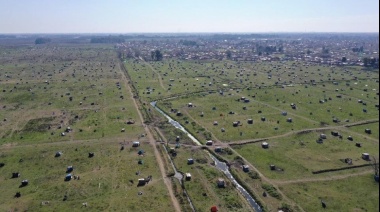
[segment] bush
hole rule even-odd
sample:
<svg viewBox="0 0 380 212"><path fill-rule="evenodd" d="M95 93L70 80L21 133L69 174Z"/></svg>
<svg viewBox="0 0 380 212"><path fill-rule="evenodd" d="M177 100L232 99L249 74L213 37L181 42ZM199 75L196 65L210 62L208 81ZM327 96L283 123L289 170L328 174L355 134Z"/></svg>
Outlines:
<svg viewBox="0 0 380 212"><path fill-rule="evenodd" d="M38 38L35 40L35 44L43 44L51 42L51 39L49 38Z"/></svg>
<svg viewBox="0 0 380 212"><path fill-rule="evenodd" d="M258 173L256 172L251 171L250 173L249 171L249 177L252 179L260 179L260 177Z"/></svg>
<svg viewBox="0 0 380 212"><path fill-rule="evenodd" d="M281 200L282 198L281 194L279 194L276 188L272 185L267 184L263 184L262 187L270 196L275 198Z"/></svg>
<svg viewBox="0 0 380 212"><path fill-rule="evenodd" d="M281 208L278 208L281 210L285 212L293 212L294 211L290 205L286 203L282 203Z"/></svg>

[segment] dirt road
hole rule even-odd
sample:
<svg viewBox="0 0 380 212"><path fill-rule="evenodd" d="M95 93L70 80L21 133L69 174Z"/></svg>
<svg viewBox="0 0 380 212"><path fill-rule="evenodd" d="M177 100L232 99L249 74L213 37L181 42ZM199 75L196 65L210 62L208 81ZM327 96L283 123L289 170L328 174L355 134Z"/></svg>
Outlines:
<svg viewBox="0 0 380 212"><path fill-rule="evenodd" d="M160 85L164 91L165 90L166 90L163 82L162 79L161 75L159 74L149 62L147 62L141 58L140 59L148 66L149 66L150 69L156 74L157 74Z"/></svg>
<svg viewBox="0 0 380 212"><path fill-rule="evenodd" d="M175 197L174 193L172 189L173 188L170 180L166 175L163 161L160 154L157 149L156 144L156 142L153 136L149 127L149 126L144 125L144 128L151 145L153 146L155 155L162 177L167 188L175 210L177 212L181 212L181 208L176 197ZM120 66L124 64L121 64L123 63L119 64L119 69L122 74L122 77L127 90L131 95L131 98L134 104L141 121L141 123L144 123L144 119L142 114L139 108L139 106L137 102L133 97L134 95L131 88L128 83L128 78L126 77L126 73L122 70Z"/></svg>

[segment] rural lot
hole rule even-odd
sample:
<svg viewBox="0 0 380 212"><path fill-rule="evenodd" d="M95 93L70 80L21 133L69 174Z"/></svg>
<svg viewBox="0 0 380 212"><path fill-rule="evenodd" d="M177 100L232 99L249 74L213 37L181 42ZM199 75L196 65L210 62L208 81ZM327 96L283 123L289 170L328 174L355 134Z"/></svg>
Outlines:
<svg viewBox="0 0 380 212"><path fill-rule="evenodd" d="M75 43L69 38L44 44L34 44L34 40L0 40L0 192L0 211L208 211L215 206L221 211L257 211L238 188L237 183L255 200L261 211L379 211L378 163L379 157L379 68L348 63L318 62L287 56L294 53L275 51L274 55L253 56L254 60L240 59L241 53L237 49L247 44L223 41L203 42L198 53L183 40L155 37L143 39L137 36L127 42L89 43L87 37ZM180 45L183 51L189 51L188 55L174 56ZM227 164L229 173L217 166L221 161ZM231 46L232 54L224 51L225 45ZM283 41L292 44L297 41Z"/></svg>

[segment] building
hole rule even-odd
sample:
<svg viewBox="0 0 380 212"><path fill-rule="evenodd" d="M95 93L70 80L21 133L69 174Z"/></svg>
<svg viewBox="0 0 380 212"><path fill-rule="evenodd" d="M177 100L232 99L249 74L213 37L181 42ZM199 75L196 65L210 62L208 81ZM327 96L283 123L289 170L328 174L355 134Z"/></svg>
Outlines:
<svg viewBox="0 0 380 212"><path fill-rule="evenodd" d="M185 176L186 181L190 181L192 179L192 175L190 173L186 173Z"/></svg>
<svg viewBox="0 0 380 212"><path fill-rule="evenodd" d="M132 145L132 147L139 147L140 146L140 142L138 141L134 141Z"/></svg>
<svg viewBox="0 0 380 212"><path fill-rule="evenodd" d="M217 185L220 189L221 188L225 188L225 180L220 178L219 180L218 178Z"/></svg>

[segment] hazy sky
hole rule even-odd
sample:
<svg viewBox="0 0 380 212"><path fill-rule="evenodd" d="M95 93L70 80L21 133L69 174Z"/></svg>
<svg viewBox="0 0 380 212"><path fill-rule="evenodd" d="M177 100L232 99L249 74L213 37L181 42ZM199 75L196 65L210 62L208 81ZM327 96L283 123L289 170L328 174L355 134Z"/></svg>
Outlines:
<svg viewBox="0 0 380 212"><path fill-rule="evenodd" d="M379 32L379 0L0 0L0 33L120 33L143 32L272 32Z"/></svg>

